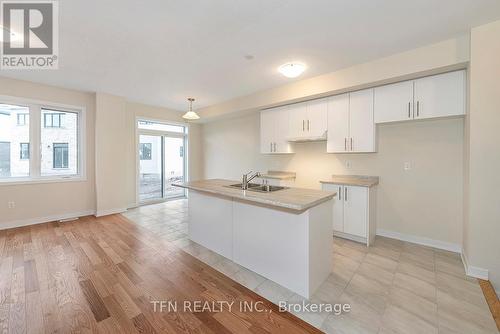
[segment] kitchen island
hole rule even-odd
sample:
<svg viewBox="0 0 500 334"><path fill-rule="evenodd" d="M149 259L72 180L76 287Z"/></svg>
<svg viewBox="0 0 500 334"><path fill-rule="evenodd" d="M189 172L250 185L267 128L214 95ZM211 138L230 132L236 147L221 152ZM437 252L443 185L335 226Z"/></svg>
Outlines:
<svg viewBox="0 0 500 334"><path fill-rule="evenodd" d="M188 201L189 213L188 231L191 240L287 288L308 299L330 274L332 257L332 199L337 193L310 189L288 188L272 192L259 192L251 189L245 190L230 186L237 184L236 180L211 179L184 183L177 186L189 189Z"/></svg>

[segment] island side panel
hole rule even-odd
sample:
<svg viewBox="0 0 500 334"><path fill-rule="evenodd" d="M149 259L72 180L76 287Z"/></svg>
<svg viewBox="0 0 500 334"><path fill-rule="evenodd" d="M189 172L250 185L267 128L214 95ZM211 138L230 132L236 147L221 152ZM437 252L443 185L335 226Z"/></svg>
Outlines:
<svg viewBox="0 0 500 334"><path fill-rule="evenodd" d="M233 251L233 261L309 299L309 242L308 211L298 214L283 211L266 207L233 201L233 219L234 225L233 234L234 238Z"/></svg>
<svg viewBox="0 0 500 334"><path fill-rule="evenodd" d="M332 209L333 205L333 200L329 200L309 210L309 270L310 274L309 279L309 289L312 295L326 279L330 274L332 269L333 251L333 227L332 223L333 215Z"/></svg>
<svg viewBox="0 0 500 334"><path fill-rule="evenodd" d="M213 194L206 194L198 191L190 190L188 203L189 221L188 226L189 238L193 241L229 259L233 258L233 208L231 199Z"/></svg>

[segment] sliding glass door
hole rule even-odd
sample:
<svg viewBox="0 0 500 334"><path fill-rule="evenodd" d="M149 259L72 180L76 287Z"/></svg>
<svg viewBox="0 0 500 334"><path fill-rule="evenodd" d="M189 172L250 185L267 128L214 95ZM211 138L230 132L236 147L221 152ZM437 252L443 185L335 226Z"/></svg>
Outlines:
<svg viewBox="0 0 500 334"><path fill-rule="evenodd" d="M183 182L185 178L184 171L185 164L184 151L184 138L172 137L168 137L164 136L164 175L165 179L164 184L164 196L167 198L176 198L174 197L184 196L184 188L172 186L173 183Z"/></svg>
<svg viewBox="0 0 500 334"><path fill-rule="evenodd" d="M187 162L186 155L187 127L140 120L138 123L138 202L144 203L182 197L185 197L185 189L173 186L174 183L184 182L186 179L186 172Z"/></svg>
<svg viewBox="0 0 500 334"><path fill-rule="evenodd" d="M162 169L163 161L162 136L146 135L139 135L139 196L140 202L162 199L163 195L162 189L163 183L163 176Z"/></svg>

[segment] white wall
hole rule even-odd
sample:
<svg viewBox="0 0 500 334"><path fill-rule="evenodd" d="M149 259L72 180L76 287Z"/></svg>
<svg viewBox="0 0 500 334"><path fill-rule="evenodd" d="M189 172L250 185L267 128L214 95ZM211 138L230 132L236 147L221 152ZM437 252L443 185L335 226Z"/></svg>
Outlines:
<svg viewBox="0 0 500 334"><path fill-rule="evenodd" d="M126 144L134 134L129 131L125 131L127 120L125 113L126 100L122 98L106 94L96 93L96 148L95 152L96 190L96 211L98 215L102 215L116 211L124 211L127 207L127 198L126 194L122 189L126 183L135 181L127 179L127 155L130 148Z"/></svg>
<svg viewBox="0 0 500 334"><path fill-rule="evenodd" d="M332 174L358 174L379 176L377 216L378 228L457 244L462 244L463 200L463 119L453 119L418 121L378 126L378 153L370 154L326 154L326 142L293 143L296 153L291 155L263 155L259 153L259 114L255 114L204 124L202 130L204 156L205 178L227 178L239 180L242 173L252 170L265 171L271 169L293 171L297 173L296 186L320 189L319 180L330 178ZM411 162L412 167L411 171L403 171L405 161ZM346 167L346 161L350 161L352 166L349 171Z"/></svg>
<svg viewBox="0 0 500 334"><path fill-rule="evenodd" d="M500 201L499 197L500 181L500 76L500 21L473 28L471 34L470 94L470 112L468 122L468 131L466 152L469 157L466 169L467 173L465 178L467 191L465 205L464 244L467 261L470 266L488 269L490 278L496 290L500 295Z"/></svg>

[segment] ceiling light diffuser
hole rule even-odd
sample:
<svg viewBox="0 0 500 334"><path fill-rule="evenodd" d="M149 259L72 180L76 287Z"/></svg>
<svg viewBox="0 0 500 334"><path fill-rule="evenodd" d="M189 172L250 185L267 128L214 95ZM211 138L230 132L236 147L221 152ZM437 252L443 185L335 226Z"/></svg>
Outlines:
<svg viewBox="0 0 500 334"><path fill-rule="evenodd" d="M306 65L302 63L298 62L292 62L281 65L278 69L279 72L286 77L290 78L294 78L299 76L300 75L305 71L306 67Z"/></svg>

